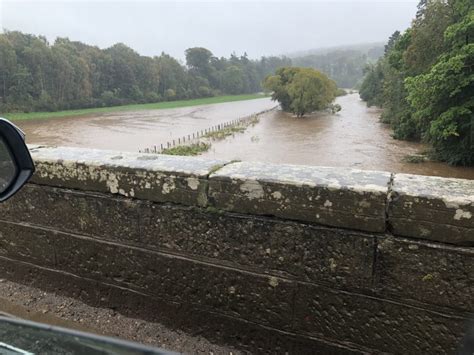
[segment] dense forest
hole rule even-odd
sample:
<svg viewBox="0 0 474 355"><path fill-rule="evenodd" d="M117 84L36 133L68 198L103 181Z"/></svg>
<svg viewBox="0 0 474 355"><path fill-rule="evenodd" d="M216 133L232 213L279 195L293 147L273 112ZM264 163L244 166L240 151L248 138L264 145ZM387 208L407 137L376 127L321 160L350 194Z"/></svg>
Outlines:
<svg viewBox="0 0 474 355"><path fill-rule="evenodd" d="M369 46L356 46L345 48L336 48L322 52L318 52L297 57L292 58L293 65L297 66L314 68L324 73L333 79L339 87L346 88L354 88L361 82L364 76L364 69L368 63L375 63L383 54L384 50L383 45L373 45Z"/></svg>
<svg viewBox="0 0 474 355"><path fill-rule="evenodd" d="M280 67L291 65L291 60L285 57L263 57L259 60L250 60L246 54L239 56L233 54L228 58L217 58L206 48L191 48L186 50L186 65L164 53L159 56L152 57L142 56L124 44L116 44L109 48L104 49L63 38L57 38L52 46L43 36L36 36L15 31L7 31L0 35L0 112L29 111L47 111L163 101L206 97L227 94L255 93L261 90L261 81Z"/></svg>
<svg viewBox="0 0 474 355"><path fill-rule="evenodd" d="M410 140L423 140L433 145L433 157L458 165L474 165L474 6L472 0L420 0L416 17L409 29L403 33L395 32L390 38L385 48L385 54L377 63L369 66L366 71L366 77L360 89L360 97L370 105L376 105L383 108L382 121L388 123L393 127L395 138Z"/></svg>

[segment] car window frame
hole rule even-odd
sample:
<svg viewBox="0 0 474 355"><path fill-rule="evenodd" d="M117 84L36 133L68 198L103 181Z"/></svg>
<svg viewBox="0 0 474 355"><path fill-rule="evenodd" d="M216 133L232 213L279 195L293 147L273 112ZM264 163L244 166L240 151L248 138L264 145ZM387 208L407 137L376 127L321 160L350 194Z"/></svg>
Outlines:
<svg viewBox="0 0 474 355"><path fill-rule="evenodd" d="M11 197L28 181L35 171L35 167L27 146L24 140L25 136L23 132L11 122L5 119L0 117L0 140L2 138L16 166L16 172L13 180L1 194L0 192L0 202L3 202Z"/></svg>

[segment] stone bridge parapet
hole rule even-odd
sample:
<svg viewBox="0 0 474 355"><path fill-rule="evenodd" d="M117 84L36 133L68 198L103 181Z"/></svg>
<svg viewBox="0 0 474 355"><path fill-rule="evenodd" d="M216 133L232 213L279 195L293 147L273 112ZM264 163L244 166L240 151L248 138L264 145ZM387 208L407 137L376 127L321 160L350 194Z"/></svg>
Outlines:
<svg viewBox="0 0 474 355"><path fill-rule="evenodd" d="M74 148L32 147L31 151L38 169L31 182L15 197L0 207L0 268L2 277L78 298L96 306L115 308L123 313L152 320L255 353L451 353L455 351L474 312L474 181L350 169L210 160L149 154L137 154Z"/></svg>

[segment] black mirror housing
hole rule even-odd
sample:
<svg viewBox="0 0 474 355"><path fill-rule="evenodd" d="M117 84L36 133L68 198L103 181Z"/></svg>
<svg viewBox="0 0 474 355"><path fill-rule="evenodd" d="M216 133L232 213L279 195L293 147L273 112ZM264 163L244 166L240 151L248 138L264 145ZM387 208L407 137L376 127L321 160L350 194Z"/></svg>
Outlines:
<svg viewBox="0 0 474 355"><path fill-rule="evenodd" d="M24 133L17 127L6 119L0 118L0 144L7 150L9 154L4 153L3 159L7 159L6 163L11 165L12 168L8 171L0 166L0 179L3 173L7 177L4 188L0 190L0 202L3 202L15 194L29 179L35 171L34 164L24 139L25 137Z"/></svg>

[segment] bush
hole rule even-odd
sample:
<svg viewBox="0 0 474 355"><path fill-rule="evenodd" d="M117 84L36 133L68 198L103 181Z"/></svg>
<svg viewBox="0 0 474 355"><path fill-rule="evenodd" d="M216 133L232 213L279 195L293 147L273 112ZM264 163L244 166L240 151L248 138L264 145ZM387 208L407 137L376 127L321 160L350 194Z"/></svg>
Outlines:
<svg viewBox="0 0 474 355"><path fill-rule="evenodd" d="M206 86L200 86L198 89L198 95L201 97L208 97L212 96L212 93L210 88Z"/></svg>
<svg viewBox="0 0 474 355"><path fill-rule="evenodd" d="M146 102L150 103L154 103L162 101L161 100L161 96L158 94L154 92L148 92L144 94L144 98Z"/></svg>
<svg viewBox="0 0 474 355"><path fill-rule="evenodd" d="M100 99L102 103L103 106L114 106L118 104L119 100L120 99L116 98L114 92L110 91L104 91L101 95Z"/></svg>
<svg viewBox="0 0 474 355"><path fill-rule="evenodd" d="M43 90L41 93L39 99L38 97L38 102L35 109L39 111L55 111L58 109L57 108L53 101L51 97L47 92Z"/></svg>
<svg viewBox="0 0 474 355"><path fill-rule="evenodd" d="M342 107L338 104L333 104L329 105L329 110L330 110L332 114L334 114L340 111L341 111Z"/></svg>
<svg viewBox="0 0 474 355"><path fill-rule="evenodd" d="M170 148L164 149L161 154L171 155L188 156L195 156L209 150L212 144L200 142L202 143L197 143L189 145L178 146Z"/></svg>
<svg viewBox="0 0 474 355"><path fill-rule="evenodd" d="M175 90L171 89L167 89L165 92L165 99L169 101L174 99L176 97L176 93Z"/></svg>
<svg viewBox="0 0 474 355"><path fill-rule="evenodd" d="M338 97L347 95L348 93L347 91L341 88L338 88L336 92L336 96Z"/></svg>

